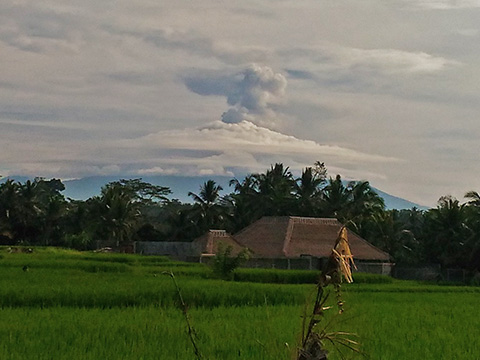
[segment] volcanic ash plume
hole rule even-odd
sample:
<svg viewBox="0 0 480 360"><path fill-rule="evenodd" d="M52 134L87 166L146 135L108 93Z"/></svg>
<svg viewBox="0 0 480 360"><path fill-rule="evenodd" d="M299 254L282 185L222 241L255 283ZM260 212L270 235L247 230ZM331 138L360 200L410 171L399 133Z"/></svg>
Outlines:
<svg viewBox="0 0 480 360"><path fill-rule="evenodd" d="M286 78L280 73L276 73L269 67L263 67L256 65L252 65L241 73L241 77L231 88L227 96L227 101L231 108L222 115L222 121L226 123L237 123L243 120L248 120L258 125L270 127L274 125L277 117L274 110L271 107L272 104L278 104L285 93L287 82Z"/></svg>

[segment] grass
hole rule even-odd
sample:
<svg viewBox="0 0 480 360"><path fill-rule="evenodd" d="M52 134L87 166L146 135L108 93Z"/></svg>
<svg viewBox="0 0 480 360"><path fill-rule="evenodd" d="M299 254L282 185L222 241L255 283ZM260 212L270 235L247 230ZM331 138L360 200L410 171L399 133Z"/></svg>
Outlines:
<svg viewBox="0 0 480 360"><path fill-rule="evenodd" d="M169 359L194 359L193 352L187 338L181 312L174 308L160 309L153 306L146 307L102 309L96 308L4 308L0 320L0 358L5 359ZM470 294L465 294L460 298L464 303L462 308L452 312L450 306L457 301L457 297L436 298L437 294L421 297L408 306L404 305L405 298L384 297L372 306L371 301L363 292L356 300L361 306L347 309L344 322L336 327L356 331L370 359L476 359L480 349L478 342L478 316L471 316L467 311L475 311L478 301ZM297 343L301 312L298 306L265 306L219 307L211 309L197 308L191 309L190 314L198 334L198 343L205 359L290 359L290 351ZM424 312L423 301L434 301L431 311ZM361 312L361 307L369 310Z"/></svg>
<svg viewBox="0 0 480 360"><path fill-rule="evenodd" d="M119 308L109 309L56 308L38 309L27 308L3 309L0 321L0 358L5 359L167 359L194 359L193 352L185 332L185 328L181 313L175 309L161 309L149 307L123 309ZM289 352L284 343L296 337L293 328L288 329L291 307L279 307L275 316L267 316L264 307L221 307L209 310L192 308L191 315L194 319L202 352L207 359L289 359Z"/></svg>
<svg viewBox="0 0 480 360"><path fill-rule="evenodd" d="M0 359L72 359L87 360L100 359L194 359L194 354L189 341L173 283L169 277L161 275L162 271L173 270L189 308L189 314L198 335L198 344L205 359L243 359L256 360L291 359L299 339L303 309L316 287L302 283L310 274L252 269L242 269L243 281L231 282L209 279L209 269L199 264L185 264L158 257L146 257L127 255L83 253L59 249L35 249L32 254L8 253L5 248L0 250L0 347ZM355 283L342 286L346 312L337 318L332 311L333 329L356 332L369 359L477 359L480 352L479 332L480 314L477 310L480 287L442 286L355 274ZM288 280L301 284L282 284ZM265 283L269 277L277 283ZM30 266L28 271L22 271L24 265ZM349 354L349 359L361 358Z"/></svg>
<svg viewBox="0 0 480 360"><path fill-rule="evenodd" d="M430 291L418 292L367 292L349 293L346 300L352 305L349 314L352 319L348 324L349 329L355 331L359 334L364 345L364 351L374 359L476 359L480 353L479 335L478 292L434 292Z"/></svg>
<svg viewBox="0 0 480 360"><path fill-rule="evenodd" d="M67 268L65 270L45 268L34 268L24 273L21 268L0 268L0 307L39 306L43 307L58 306L89 307L99 307L103 308L153 305L162 307L175 306L177 298L174 287L170 279L161 275L161 269L155 274L131 272L103 272L93 273L83 270ZM221 306L263 305L266 301L272 305L289 304L302 305L305 301L305 295L310 287L306 286L226 282L221 280L210 280L182 275L178 277L185 300L191 307L204 307L209 308Z"/></svg>

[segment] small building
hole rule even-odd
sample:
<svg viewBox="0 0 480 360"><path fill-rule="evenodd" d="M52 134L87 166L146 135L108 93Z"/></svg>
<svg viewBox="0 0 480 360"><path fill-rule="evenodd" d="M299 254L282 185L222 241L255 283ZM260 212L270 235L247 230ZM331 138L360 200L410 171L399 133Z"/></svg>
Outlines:
<svg viewBox="0 0 480 360"><path fill-rule="evenodd" d="M243 250L243 247L228 233L224 230L209 230L208 232L191 242L135 242L135 252L146 255L159 255L168 256L175 259L185 261L202 261L202 259L214 256L218 251L220 244L232 247L232 255L236 255Z"/></svg>
<svg viewBox="0 0 480 360"><path fill-rule="evenodd" d="M234 256L240 253L245 248L237 242L232 235L228 233L224 230L209 230L207 233L200 237L193 240L192 245L197 251L196 256L200 256L200 262L204 258L215 256L221 247L231 247L232 252L230 253Z"/></svg>
<svg viewBox="0 0 480 360"><path fill-rule="evenodd" d="M331 218L317 218L286 216L280 217L264 217L253 223L237 233L232 235L223 230L211 230L191 242L136 242L135 247L135 252L147 255L166 255L178 260L197 261L206 261L217 254L220 244L232 247L232 255L236 255L246 248L250 250L250 258L244 266L251 267L289 269L320 269L323 263L330 255L342 225L338 220ZM353 232L348 230L348 238L350 246L358 271L383 274L390 274L392 266L389 254L377 248Z"/></svg>
<svg viewBox="0 0 480 360"><path fill-rule="evenodd" d="M234 235L234 239L241 245L252 251L252 258L249 265L261 267L292 268L317 268L321 266L322 260L329 257L339 232L343 225L337 220L332 218L317 218L285 216L281 217L264 217L260 219ZM389 274L392 266L389 254L377 248L353 232L349 230L348 235L349 244L356 264L360 271Z"/></svg>

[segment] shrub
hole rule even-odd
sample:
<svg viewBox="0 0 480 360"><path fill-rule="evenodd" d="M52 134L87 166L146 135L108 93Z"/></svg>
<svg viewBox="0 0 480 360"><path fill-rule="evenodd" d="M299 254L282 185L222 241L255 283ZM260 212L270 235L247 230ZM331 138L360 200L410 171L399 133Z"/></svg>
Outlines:
<svg viewBox="0 0 480 360"><path fill-rule="evenodd" d="M234 271L243 263L249 259L249 253L247 249L243 250L235 256L232 255L233 247L231 246L224 246L223 244L219 244L217 253L213 260L212 267L213 272L215 276L225 280L233 280Z"/></svg>
<svg viewBox="0 0 480 360"><path fill-rule="evenodd" d="M88 250L92 249L93 241L92 237L86 232L82 232L79 234L69 234L65 236L65 245L70 248L72 248L78 250Z"/></svg>

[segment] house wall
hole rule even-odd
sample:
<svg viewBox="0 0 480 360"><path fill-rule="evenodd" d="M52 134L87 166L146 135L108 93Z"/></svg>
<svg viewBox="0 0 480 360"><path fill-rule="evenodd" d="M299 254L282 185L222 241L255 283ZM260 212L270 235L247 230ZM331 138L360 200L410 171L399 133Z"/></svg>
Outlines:
<svg viewBox="0 0 480 360"><path fill-rule="evenodd" d="M116 241L99 240L95 242L95 249L99 250L104 249L111 249L110 251L118 253L134 253L134 248L133 244L118 245Z"/></svg>
<svg viewBox="0 0 480 360"><path fill-rule="evenodd" d="M266 268L285 269L308 270L321 270L326 259L313 257L304 257L300 258L251 258L241 267L254 268ZM371 262L356 262L357 272L362 272L374 274L391 275L394 264L393 263Z"/></svg>
<svg viewBox="0 0 480 360"><path fill-rule="evenodd" d="M285 269L308 270L315 270L320 269L321 265L321 259L312 257L305 257L303 258L252 258L247 261L242 267L253 268L266 268Z"/></svg>
<svg viewBox="0 0 480 360"><path fill-rule="evenodd" d="M138 254L168 256L177 260L193 262L204 262L208 263L209 259L201 255L201 249L199 244L188 242L134 242L134 252ZM306 256L298 258L251 258L241 267L254 268L296 269L299 270L319 270L323 267L324 259L320 258ZM391 275L393 264L389 263L373 262L364 262L356 261L357 271L362 272L387 275Z"/></svg>
<svg viewBox="0 0 480 360"><path fill-rule="evenodd" d="M134 252L138 254L149 255L153 255L168 256L174 259L178 260L187 261L189 258L196 257L197 259L201 252L199 245L194 243L188 242L134 242Z"/></svg>

